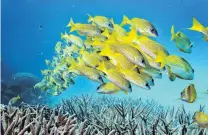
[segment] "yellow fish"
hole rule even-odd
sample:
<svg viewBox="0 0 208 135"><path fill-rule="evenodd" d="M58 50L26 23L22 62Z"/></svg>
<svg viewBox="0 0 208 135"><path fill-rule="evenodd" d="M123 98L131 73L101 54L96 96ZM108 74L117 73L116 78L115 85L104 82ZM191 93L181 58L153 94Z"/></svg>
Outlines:
<svg viewBox="0 0 208 135"><path fill-rule="evenodd" d="M156 62L157 62L161 63L161 67L167 66L170 67L171 71L176 75L176 77L187 80L193 80L194 78L194 70L191 66L185 59L175 55L171 55L167 56L163 54L165 53L161 52L159 52L157 58L156 57Z"/></svg>
<svg viewBox="0 0 208 135"><path fill-rule="evenodd" d="M123 69L127 69L131 68L135 66L135 64L128 60L123 54L116 52L112 52L112 49L108 46L106 46L99 54L103 56L108 56L110 58L110 62L114 64L116 66L120 65Z"/></svg>
<svg viewBox="0 0 208 135"><path fill-rule="evenodd" d="M12 105L16 103L16 102L20 100L20 96L19 95L15 97L14 96L11 100L10 98L9 104Z"/></svg>
<svg viewBox="0 0 208 135"><path fill-rule="evenodd" d="M77 62L73 59L72 58L71 65L69 68L69 70L75 70L73 69L77 70L83 75L94 81L101 83L103 83L103 80L101 76L97 70L86 66L84 62L81 58L78 58L78 63L75 63Z"/></svg>
<svg viewBox="0 0 208 135"><path fill-rule="evenodd" d="M121 26L128 24L136 28L136 29L140 34L153 37L158 37L158 33L156 29L153 24L148 21L144 19L138 18L132 18L131 20L126 16L124 14L123 18L123 22L122 20Z"/></svg>
<svg viewBox="0 0 208 135"><path fill-rule="evenodd" d="M123 93L128 94L128 91L123 90L119 87L113 83L112 82L109 82L101 84L99 87L98 86L96 92L103 94L116 94L120 91L125 92Z"/></svg>
<svg viewBox="0 0 208 135"><path fill-rule="evenodd" d="M175 34L174 27L175 26L172 26L171 31L171 36L172 34L171 40L173 40L175 44L179 49L181 52L187 53L191 53L192 51L193 44L192 44L190 40L186 35L179 31L176 33Z"/></svg>
<svg viewBox="0 0 208 135"><path fill-rule="evenodd" d="M105 28L112 29L113 29L113 25L111 21L106 17L102 16L96 16L92 17L89 13L88 15L89 19L88 17L88 22L92 22L98 26L102 29L104 30Z"/></svg>
<svg viewBox="0 0 208 135"><path fill-rule="evenodd" d="M161 74L160 70L154 68L149 66L145 66L147 67L142 68L144 67L139 68L139 71L142 75L143 73L153 77L153 78L157 78L161 79L162 77L162 72Z"/></svg>
<svg viewBox="0 0 208 135"><path fill-rule="evenodd" d="M86 37L91 37L100 36L102 32L100 29L95 26L91 24L75 24L72 19L71 19L68 25L67 26L67 27L71 27L70 33L71 32L76 31L81 35L88 36Z"/></svg>
<svg viewBox="0 0 208 135"><path fill-rule="evenodd" d="M197 111L194 113L194 117L193 118L196 123L202 128L208 128L208 114L202 113L204 112Z"/></svg>
<svg viewBox="0 0 208 135"><path fill-rule="evenodd" d="M46 59L45 62L48 67L49 65L50 67L51 61Z"/></svg>
<svg viewBox="0 0 208 135"><path fill-rule="evenodd" d="M155 61L155 59L154 59L148 55L144 53L142 53L143 56L145 60L146 66L148 66L152 67L156 69L163 70L165 70L165 68L161 68L160 64Z"/></svg>
<svg viewBox="0 0 208 135"><path fill-rule="evenodd" d="M99 65L101 57L102 56L100 56L96 53L89 53L88 51L84 50L84 49L83 47L80 51L80 53L82 56L82 58L86 65L90 67L95 68Z"/></svg>
<svg viewBox="0 0 208 135"><path fill-rule="evenodd" d="M181 92L181 100L185 101L186 102L191 103L195 102L196 98L197 98L197 94L194 84L191 84Z"/></svg>
<svg viewBox="0 0 208 135"><path fill-rule="evenodd" d="M136 30L135 28L132 28L130 32L129 31L128 36L120 38L123 41L121 42L133 43L135 48L136 48L141 52L146 54L154 59L156 59L157 54L159 51L163 51L164 53L164 54L168 55L169 54L167 50L164 47L164 46L157 42L151 39L146 36L143 35L139 36L137 35Z"/></svg>
<svg viewBox="0 0 208 135"><path fill-rule="evenodd" d="M197 19L193 17L193 23L191 28L188 29L193 30L199 32L203 34L203 38L206 39L204 40L208 42L207 38L208 40L208 26L207 28L202 25Z"/></svg>
<svg viewBox="0 0 208 135"><path fill-rule="evenodd" d="M118 35L116 36L127 36L128 34L125 29L121 26L117 24L115 24L113 20L110 21L113 23L113 27L114 27L112 31L113 34L114 32Z"/></svg>
<svg viewBox="0 0 208 135"><path fill-rule="evenodd" d="M61 33L61 39L63 39L67 41L68 43L76 45L79 47L82 47L84 43L82 39L79 37L72 34L70 34L70 35L65 32L65 34Z"/></svg>
<svg viewBox="0 0 208 135"><path fill-rule="evenodd" d="M107 69L104 62L102 62L97 69L105 73L106 78L122 89L128 91L128 92L132 92L132 88L130 82L123 77L116 69Z"/></svg>
<svg viewBox="0 0 208 135"><path fill-rule="evenodd" d="M123 44L119 44L117 45L111 45L113 46L117 49L116 50L123 54L129 61L137 65L144 67L146 66L145 64L145 60L143 56L140 52L139 50L138 50L134 47L129 45Z"/></svg>
<svg viewBox="0 0 208 135"><path fill-rule="evenodd" d="M133 72L133 68L131 69L125 69L127 70L122 69L119 65L117 68L118 68L119 72L121 72L125 79L126 79L138 86L144 89L146 89L150 90L150 86L148 82L144 76L134 71Z"/></svg>
<svg viewBox="0 0 208 135"><path fill-rule="evenodd" d="M64 47L62 43L63 42L58 41L55 46L55 52L58 54L62 54L63 53L63 49Z"/></svg>
<svg viewBox="0 0 208 135"><path fill-rule="evenodd" d="M48 69L46 70L41 70L41 74L44 75L50 75L50 74L52 71Z"/></svg>

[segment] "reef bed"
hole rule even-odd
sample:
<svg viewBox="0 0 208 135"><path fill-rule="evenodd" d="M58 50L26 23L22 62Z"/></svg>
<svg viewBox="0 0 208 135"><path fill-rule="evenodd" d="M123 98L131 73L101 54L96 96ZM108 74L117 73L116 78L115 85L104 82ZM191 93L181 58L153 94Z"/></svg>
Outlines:
<svg viewBox="0 0 208 135"><path fill-rule="evenodd" d="M75 96L72 98L64 100L59 104L53 107L45 105L32 105L21 103L18 107L1 105L1 134L4 135L208 135L208 129L201 128L193 122L193 115L190 113L185 111L184 107L177 108L173 107L165 108L154 101L149 101L147 100L143 101L140 99L119 99L111 97L95 97L91 95L84 95L79 97ZM203 107L200 107L200 111L203 111Z"/></svg>

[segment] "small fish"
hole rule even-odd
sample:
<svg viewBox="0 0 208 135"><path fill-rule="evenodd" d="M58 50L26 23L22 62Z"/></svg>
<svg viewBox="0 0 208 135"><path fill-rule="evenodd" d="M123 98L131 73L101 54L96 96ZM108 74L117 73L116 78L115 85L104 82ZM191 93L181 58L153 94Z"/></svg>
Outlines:
<svg viewBox="0 0 208 135"><path fill-rule="evenodd" d="M202 37L206 40L204 41L208 41L207 38L208 40L208 27L204 27L197 19L193 17L193 23L191 28L188 28L188 29L202 33L204 37Z"/></svg>
<svg viewBox="0 0 208 135"><path fill-rule="evenodd" d="M101 76L97 70L93 68L87 67L84 62L83 59L79 58L78 59L78 63L73 59L72 58L71 67L70 65L69 70L73 70L74 69L79 71L80 73L81 74L85 76L94 81L101 83L103 83L103 80Z"/></svg>
<svg viewBox="0 0 208 135"><path fill-rule="evenodd" d="M72 19L71 19L68 25L67 26L67 27L71 27L70 32L76 31L81 35L88 36L86 37L91 37L100 36L102 32L100 29L95 26L91 24L82 24L78 23L77 25L77 23L75 24Z"/></svg>
<svg viewBox="0 0 208 135"><path fill-rule="evenodd" d="M88 18L88 22L93 22L94 23L102 29L104 30L105 28L112 29L113 29L113 25L111 21L106 17L102 16L96 16L92 17L89 13L88 15L89 19Z"/></svg>
<svg viewBox="0 0 208 135"><path fill-rule="evenodd" d="M131 69L125 69L127 70L122 69L119 65L117 68L119 72L121 72L125 79L126 79L138 86L144 89L150 90L151 89L149 84L145 77L142 75L133 70L133 68Z"/></svg>
<svg viewBox="0 0 208 135"><path fill-rule="evenodd" d="M147 65L146 67L142 68L144 67L139 68L139 71L142 75L143 73L153 77L153 78L157 78L161 79L162 78L162 74L159 69L155 69L155 68L149 66L149 68Z"/></svg>
<svg viewBox="0 0 208 135"><path fill-rule="evenodd" d="M49 65L50 67L51 61L46 59L45 62L48 67Z"/></svg>
<svg viewBox="0 0 208 135"><path fill-rule="evenodd" d="M181 100L185 101L186 102L191 103L195 102L196 98L197 98L197 94L194 84L191 84L181 92Z"/></svg>
<svg viewBox="0 0 208 135"><path fill-rule="evenodd" d="M130 82L126 79L115 69L107 69L104 62L103 62L98 66L100 67L95 68L105 73L106 78L122 89L128 91L128 92L132 92L132 88Z"/></svg>
<svg viewBox="0 0 208 135"><path fill-rule="evenodd" d="M71 44L77 45L78 47L82 47L84 43L84 41L79 37L72 34L70 34L70 35L65 32L64 35L62 32L61 35L61 39L63 39L70 43Z"/></svg>
<svg viewBox="0 0 208 135"><path fill-rule="evenodd" d="M202 128L208 128L208 114L202 113L204 112L196 111L194 114L193 118L194 122L195 122Z"/></svg>
<svg viewBox="0 0 208 135"><path fill-rule="evenodd" d="M124 14L123 18L123 22L122 20L121 26L128 24L136 28L136 29L140 34L152 37L158 37L158 33L156 29L153 24L148 21L144 19L138 18L132 18L131 20L126 16Z"/></svg>
<svg viewBox="0 0 208 135"><path fill-rule="evenodd" d="M21 99L19 95L15 97L14 96L11 100L10 98L9 104L12 105L14 104Z"/></svg>
<svg viewBox="0 0 208 135"><path fill-rule="evenodd" d="M175 34L174 27L173 25L171 29L171 35L172 33L171 41L172 39L181 52L187 53L191 53L192 51L193 44L192 44L190 40L186 35L179 31L176 33Z"/></svg>
<svg viewBox="0 0 208 135"><path fill-rule="evenodd" d="M42 75L50 75L50 74L52 71L48 69L46 70L41 70Z"/></svg>
<svg viewBox="0 0 208 135"><path fill-rule="evenodd" d="M63 49L64 47L62 43L63 42L58 41L56 44L55 48L55 52L58 54L62 54L63 53Z"/></svg>
<svg viewBox="0 0 208 135"><path fill-rule="evenodd" d="M189 80L193 80L194 78L194 69L192 67L185 59L175 55L171 55L167 56L163 54L165 53L161 52L159 52L157 58L156 57L156 62L159 62L161 64L161 68L165 67L166 66L170 67L171 70L176 76L177 77L181 79Z"/></svg>
<svg viewBox="0 0 208 135"><path fill-rule="evenodd" d="M99 87L98 86L96 92L103 94L116 94L120 91L125 92L123 93L128 94L128 92L124 90L123 90L119 87L113 83L112 82L109 82L101 84Z"/></svg>

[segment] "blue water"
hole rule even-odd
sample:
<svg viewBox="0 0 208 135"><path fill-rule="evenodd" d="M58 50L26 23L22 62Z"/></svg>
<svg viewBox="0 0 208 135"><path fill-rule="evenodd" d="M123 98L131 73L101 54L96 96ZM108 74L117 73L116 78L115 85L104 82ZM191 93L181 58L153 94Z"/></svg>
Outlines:
<svg viewBox="0 0 208 135"><path fill-rule="evenodd" d="M86 14L88 13L92 15L103 15L114 19L115 23L120 23L124 14L130 18L135 17L145 18L154 24L158 31L159 36L156 40L164 45L171 54L176 54L188 60L195 70L195 79L191 81L177 79L177 80L173 82L169 81L167 75L163 75L163 80L155 79L155 86L149 91L144 90L137 87L133 86L133 93L128 95L120 94L114 96L119 97L131 97L147 99L152 99L165 106L173 106L184 105L188 110L193 111L199 109L199 104L206 105L207 103L207 112L208 110L208 95L201 93L208 89L208 83L207 79L208 71L208 43L203 40L201 34L193 31L190 31L186 29L192 25L192 16L196 17L200 22L206 26L208 26L207 8L208 0L127 0L106 0L104 1L92 0L24 0L2 0L2 39L2 54L1 59L8 65L19 72L30 72L42 78L40 70L46 68L44 60L47 59L51 59L54 54L55 43L60 40L60 33L69 30L65 26L67 25L71 17L76 22L86 23L88 18ZM76 95L90 93L88 94L95 93L96 88L99 84L93 82L83 77L79 77L75 79L76 85L71 86L69 89L58 97L54 97L54 103L58 103L61 98L67 98ZM190 38L194 45L192 54L185 54L179 51L172 41L170 43L170 29L173 24L175 25L175 29L183 32ZM181 91L191 83L194 83L196 87L199 97L195 103L189 104L178 100ZM44 26L40 31L39 25Z"/></svg>

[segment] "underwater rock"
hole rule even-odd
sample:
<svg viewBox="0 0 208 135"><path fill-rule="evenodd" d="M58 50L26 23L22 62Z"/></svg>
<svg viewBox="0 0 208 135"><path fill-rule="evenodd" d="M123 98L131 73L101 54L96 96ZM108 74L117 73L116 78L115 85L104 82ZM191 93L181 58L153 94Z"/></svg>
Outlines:
<svg viewBox="0 0 208 135"><path fill-rule="evenodd" d="M63 100L60 104L53 107L49 107L44 105L31 105L22 103L19 107L3 106L3 109L1 109L1 117L2 121L1 134L8 135L19 134L17 135L30 134L36 134L46 135L50 134L63 135L145 135L180 135L178 134L187 135L194 135L198 134L203 135L207 135L208 129L204 129L193 123L192 116L189 112L188 114L183 107L177 108L164 108L163 106L157 105L157 103L153 101L143 101L140 99L118 99L110 97L95 97L87 95L83 95L80 97L73 97L69 99Z"/></svg>
<svg viewBox="0 0 208 135"><path fill-rule="evenodd" d="M47 94L40 91L42 90L38 89L34 89L34 85L40 81L40 79L36 76L30 73L17 73L13 75L12 75L8 81L1 81L2 88L1 91L2 94L1 103L6 104L10 101L10 99L17 96L18 95L20 95L20 101L15 104L17 105L23 102L31 104L46 103L46 100L49 98L39 98L39 96L45 97L46 95Z"/></svg>

